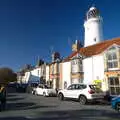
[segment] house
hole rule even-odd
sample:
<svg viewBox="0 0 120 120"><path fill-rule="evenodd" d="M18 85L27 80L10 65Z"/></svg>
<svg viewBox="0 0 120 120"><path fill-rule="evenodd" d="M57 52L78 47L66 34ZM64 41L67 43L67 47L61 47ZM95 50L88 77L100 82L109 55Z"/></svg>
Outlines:
<svg viewBox="0 0 120 120"><path fill-rule="evenodd" d="M52 55L52 61L49 65L49 74L50 86L55 89L57 88L58 90L59 88L60 74L60 61L61 63L60 54L58 52L54 52Z"/></svg>
<svg viewBox="0 0 120 120"><path fill-rule="evenodd" d="M71 61L64 61L60 63L60 78L59 87L60 85L59 89L65 89L72 83L71 78Z"/></svg>
<svg viewBox="0 0 120 120"><path fill-rule="evenodd" d="M85 47L80 48L79 50L74 52L63 61L69 61L70 64L71 62L71 75L70 73L71 78L69 78L71 81L71 83L77 83L79 82L89 84L98 84L104 92L109 91L111 95L116 95L120 93L120 38L115 38L111 40L106 40L102 42L92 45ZM69 70L70 68L66 66L65 68L70 72ZM65 74L64 69L62 72L64 72L63 74ZM76 66L74 66L75 64L76 62ZM64 64L66 63L61 63ZM66 76L68 76L67 74ZM63 81L64 83L64 80Z"/></svg>

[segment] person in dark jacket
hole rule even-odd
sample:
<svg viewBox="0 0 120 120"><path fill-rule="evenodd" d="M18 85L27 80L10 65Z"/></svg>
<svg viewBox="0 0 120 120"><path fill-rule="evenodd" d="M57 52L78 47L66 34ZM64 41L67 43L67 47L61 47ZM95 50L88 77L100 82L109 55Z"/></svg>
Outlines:
<svg viewBox="0 0 120 120"><path fill-rule="evenodd" d="M32 93L32 89L33 90L30 84L27 86L27 93Z"/></svg>
<svg viewBox="0 0 120 120"><path fill-rule="evenodd" d="M0 107L0 111L5 110L6 104L6 89L4 85L0 85L0 103L1 101Z"/></svg>

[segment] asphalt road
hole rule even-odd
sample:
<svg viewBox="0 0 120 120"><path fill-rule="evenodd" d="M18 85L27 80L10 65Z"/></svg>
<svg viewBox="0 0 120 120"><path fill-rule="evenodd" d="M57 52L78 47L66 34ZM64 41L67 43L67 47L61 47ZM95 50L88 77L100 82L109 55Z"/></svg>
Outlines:
<svg viewBox="0 0 120 120"><path fill-rule="evenodd" d="M95 104L80 105L79 102L75 101L68 100L62 101L60 101L56 98L58 97L50 97L36 96L31 94L23 93L9 93L7 99L7 106L5 111L0 112L0 120L120 120L120 113L118 113L112 109L110 105L106 104L94 103Z"/></svg>

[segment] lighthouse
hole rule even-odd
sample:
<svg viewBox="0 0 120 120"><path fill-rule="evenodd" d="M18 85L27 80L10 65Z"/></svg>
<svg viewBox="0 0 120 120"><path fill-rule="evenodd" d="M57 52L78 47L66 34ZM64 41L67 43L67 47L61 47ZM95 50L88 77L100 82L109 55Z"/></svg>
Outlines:
<svg viewBox="0 0 120 120"><path fill-rule="evenodd" d="M100 15L99 10L95 7L91 7L88 11L86 15L86 19L84 23L85 35L84 43L84 47L85 47L96 44L102 41L103 40L102 25L102 17Z"/></svg>

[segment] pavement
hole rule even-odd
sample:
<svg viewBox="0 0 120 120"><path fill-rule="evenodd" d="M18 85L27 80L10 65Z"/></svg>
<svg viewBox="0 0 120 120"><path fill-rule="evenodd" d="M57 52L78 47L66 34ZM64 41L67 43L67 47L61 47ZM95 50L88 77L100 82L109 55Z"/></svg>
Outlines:
<svg viewBox="0 0 120 120"><path fill-rule="evenodd" d="M9 93L7 99L7 103L6 110L1 112L0 113L0 120L120 120L120 113L118 113L114 110L111 107L111 105L103 103L97 103L84 105L80 105L79 102L75 101L68 100L62 101L60 101L56 98L58 97L50 97L36 96L31 94L23 93Z"/></svg>

